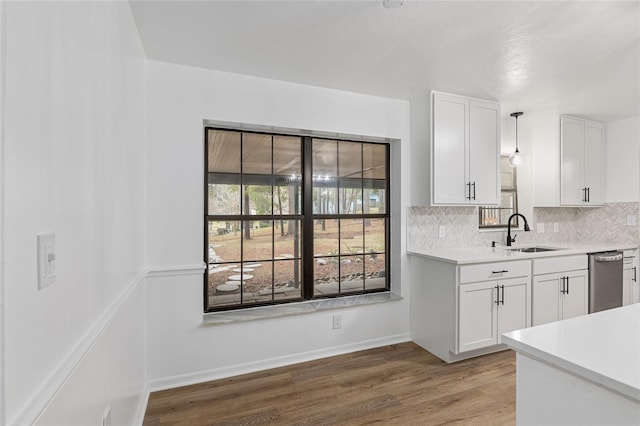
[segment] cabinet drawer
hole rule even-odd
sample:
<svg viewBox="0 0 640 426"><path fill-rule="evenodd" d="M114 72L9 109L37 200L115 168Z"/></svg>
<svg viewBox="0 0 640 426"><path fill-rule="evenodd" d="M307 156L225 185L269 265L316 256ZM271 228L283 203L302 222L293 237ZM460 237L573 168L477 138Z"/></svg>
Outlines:
<svg viewBox="0 0 640 426"><path fill-rule="evenodd" d="M588 259L587 255L577 255L573 256L554 257L539 259L533 259L533 274L536 275L562 272L578 270L588 269Z"/></svg>
<svg viewBox="0 0 640 426"><path fill-rule="evenodd" d="M510 278L526 276L530 275L531 271L531 264L529 260L520 260L522 261L499 262L460 266L459 275L459 284L492 280L496 280Z"/></svg>

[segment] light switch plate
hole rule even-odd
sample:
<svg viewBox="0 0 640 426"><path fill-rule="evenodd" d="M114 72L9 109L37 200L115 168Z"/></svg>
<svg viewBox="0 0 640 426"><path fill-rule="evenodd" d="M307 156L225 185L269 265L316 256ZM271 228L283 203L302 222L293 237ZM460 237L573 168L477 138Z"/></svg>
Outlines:
<svg viewBox="0 0 640 426"><path fill-rule="evenodd" d="M55 282L56 274L56 258L55 237L55 233L46 233L37 235L37 239L38 279L38 291L50 285Z"/></svg>
<svg viewBox="0 0 640 426"><path fill-rule="evenodd" d="M553 232L555 233L559 232L559 223L555 222L557 223L553 223Z"/></svg>

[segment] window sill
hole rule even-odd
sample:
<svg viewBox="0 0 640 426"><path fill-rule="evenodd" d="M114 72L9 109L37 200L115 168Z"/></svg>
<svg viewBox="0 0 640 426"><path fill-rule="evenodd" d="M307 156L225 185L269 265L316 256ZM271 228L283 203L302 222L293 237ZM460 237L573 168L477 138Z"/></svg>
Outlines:
<svg viewBox="0 0 640 426"><path fill-rule="evenodd" d="M402 300L402 297L390 292L384 292L327 299L307 301L298 303L293 303L220 312L212 313L207 313L203 315L202 326L211 326L283 317L313 313L328 310L396 301Z"/></svg>

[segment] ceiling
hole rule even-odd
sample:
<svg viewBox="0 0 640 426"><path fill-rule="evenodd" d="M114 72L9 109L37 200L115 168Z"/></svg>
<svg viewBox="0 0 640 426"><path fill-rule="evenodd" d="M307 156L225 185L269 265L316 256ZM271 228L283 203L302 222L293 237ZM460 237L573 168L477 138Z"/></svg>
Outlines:
<svg viewBox="0 0 640 426"><path fill-rule="evenodd" d="M430 1L406 0L404 6L394 9L383 8L382 1L176 1L130 0L131 5L146 54L149 59L406 100L437 90L500 101L509 109L570 114L607 122L640 114L640 1Z"/></svg>

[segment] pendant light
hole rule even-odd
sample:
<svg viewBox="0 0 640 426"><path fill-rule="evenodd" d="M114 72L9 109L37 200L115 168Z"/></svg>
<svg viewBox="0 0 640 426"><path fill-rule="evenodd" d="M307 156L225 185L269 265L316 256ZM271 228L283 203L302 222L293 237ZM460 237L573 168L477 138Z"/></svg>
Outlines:
<svg viewBox="0 0 640 426"><path fill-rule="evenodd" d="M522 116L524 112L515 112L510 114L510 116L515 118L516 120L516 148L514 153L510 155L508 160L510 165L515 168L515 167L519 166L522 162L522 157L519 151L518 146L518 136L517 123L518 117Z"/></svg>

